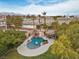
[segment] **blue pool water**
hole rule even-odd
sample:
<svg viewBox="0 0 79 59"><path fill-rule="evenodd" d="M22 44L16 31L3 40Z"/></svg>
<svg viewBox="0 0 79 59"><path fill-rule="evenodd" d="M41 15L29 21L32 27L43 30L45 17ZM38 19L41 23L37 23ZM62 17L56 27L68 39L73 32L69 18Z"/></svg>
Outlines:
<svg viewBox="0 0 79 59"><path fill-rule="evenodd" d="M27 46L28 48L32 49L40 47L41 43L45 42L43 41L45 40L41 37L34 37L30 40L32 41L28 43Z"/></svg>

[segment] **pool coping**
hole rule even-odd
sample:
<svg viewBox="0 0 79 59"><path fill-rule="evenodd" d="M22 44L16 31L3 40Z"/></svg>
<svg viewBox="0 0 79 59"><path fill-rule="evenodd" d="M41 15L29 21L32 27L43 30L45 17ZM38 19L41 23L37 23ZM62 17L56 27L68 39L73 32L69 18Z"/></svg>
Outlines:
<svg viewBox="0 0 79 59"><path fill-rule="evenodd" d="M40 48L33 49L29 49L26 45L28 42L29 39L30 41L33 36L31 36L23 42L17 49L17 51L20 55L32 57L30 56L37 56L44 53L48 51L49 47L53 44L54 40L55 39L49 39L43 36L42 38L46 39L47 41L48 39L48 44L46 44L42 46L38 47Z"/></svg>

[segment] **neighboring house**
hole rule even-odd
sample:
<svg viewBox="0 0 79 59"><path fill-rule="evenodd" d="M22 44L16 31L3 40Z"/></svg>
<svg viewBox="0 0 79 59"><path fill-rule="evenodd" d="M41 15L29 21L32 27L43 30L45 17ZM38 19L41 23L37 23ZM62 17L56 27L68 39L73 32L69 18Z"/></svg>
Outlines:
<svg viewBox="0 0 79 59"><path fill-rule="evenodd" d="M30 19L26 18L28 19L24 18L22 24L22 28L18 29L21 31L29 31L30 29L30 31L34 29L36 29L36 25L33 24L33 21L34 20Z"/></svg>
<svg viewBox="0 0 79 59"><path fill-rule="evenodd" d="M44 24L44 17L40 17L39 19L38 15L34 21L36 26L37 25ZM40 20L40 24L39 22Z"/></svg>
<svg viewBox="0 0 79 59"><path fill-rule="evenodd" d="M55 22L52 16L47 16L46 19L46 23L47 25L51 25L53 21L54 22Z"/></svg>
<svg viewBox="0 0 79 59"><path fill-rule="evenodd" d="M6 16L0 16L0 29L6 30L7 28L6 20Z"/></svg>
<svg viewBox="0 0 79 59"><path fill-rule="evenodd" d="M33 20L32 20L31 16L30 18L23 18L22 27L21 29L24 31L35 29L36 29L36 26L42 24L44 24L44 17L39 17L41 18L37 17ZM47 16L46 19L46 23L47 25L51 25L53 21L53 17ZM40 22L39 24L39 20L40 18Z"/></svg>
<svg viewBox="0 0 79 59"><path fill-rule="evenodd" d="M68 16L64 17L61 17L57 18L59 24L62 25L64 23L69 24L71 21L70 17L66 17Z"/></svg>
<svg viewBox="0 0 79 59"><path fill-rule="evenodd" d="M55 34L56 32L56 30L50 29L46 31L46 33L52 35L50 34Z"/></svg>
<svg viewBox="0 0 79 59"><path fill-rule="evenodd" d="M53 21L53 17L51 16L47 16L43 17L45 16L42 17L41 15L40 19L38 16L35 20L35 24L38 25L39 25L39 18L40 20L40 24L44 24L44 18L46 19L46 23L47 25L51 25Z"/></svg>
<svg viewBox="0 0 79 59"><path fill-rule="evenodd" d="M42 16L41 17L35 16L37 17L33 20L31 16L30 18L24 17L22 18L23 22L22 20L22 26L19 30L23 31L27 31L31 30L36 29L36 26L39 25L44 24L44 17L46 19L46 23L47 25L51 25L52 23L57 21L60 25L64 23L68 24L72 21L77 20L79 20L79 17L72 17L74 16L69 17L65 16L64 18L64 16L60 17L58 17L56 21L53 17L54 16L44 16L46 17ZM7 24L6 21L6 16L0 16L0 29L5 29L9 28L9 26L14 28L16 26L14 24L10 25L12 24ZM39 23L39 21L40 21L40 22Z"/></svg>

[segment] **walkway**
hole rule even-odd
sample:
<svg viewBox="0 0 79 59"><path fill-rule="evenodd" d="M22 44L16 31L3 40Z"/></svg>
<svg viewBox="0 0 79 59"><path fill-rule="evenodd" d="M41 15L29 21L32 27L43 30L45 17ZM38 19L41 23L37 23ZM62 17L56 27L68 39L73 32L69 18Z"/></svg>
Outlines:
<svg viewBox="0 0 79 59"><path fill-rule="evenodd" d="M18 53L24 56L30 56L28 57L33 56L37 56L46 52L47 50L48 52L49 47L53 44L54 40L50 39L49 41L46 37L42 37L47 40L48 40L48 44L43 45L38 48L34 49L29 49L26 45L28 41L29 40L33 37L31 36L23 42L24 43L20 45L17 49Z"/></svg>

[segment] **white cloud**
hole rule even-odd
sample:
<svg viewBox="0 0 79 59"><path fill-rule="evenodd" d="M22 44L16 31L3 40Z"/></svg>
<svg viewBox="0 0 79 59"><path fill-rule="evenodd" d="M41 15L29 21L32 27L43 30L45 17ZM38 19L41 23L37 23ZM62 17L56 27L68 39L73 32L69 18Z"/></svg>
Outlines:
<svg viewBox="0 0 79 59"><path fill-rule="evenodd" d="M74 14L74 15L79 13L78 9L79 11L79 0L69 0L69 1L57 4L45 6L37 5L32 4L27 6L27 5L23 7L18 7L12 10L13 9L10 9L6 8L5 12L6 10L9 11L7 10L11 11L24 14L41 14L41 12L46 11L47 13L47 15L62 15L67 14L65 15L70 14Z"/></svg>
<svg viewBox="0 0 79 59"><path fill-rule="evenodd" d="M59 4L57 4L53 6L48 6L48 11L51 16L53 13L56 14L73 14L77 12L78 13L79 13L78 9L79 11L79 0L70 0L70 1ZM74 11L75 11L75 12L74 13Z"/></svg>

